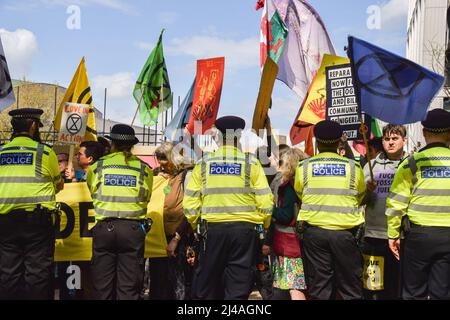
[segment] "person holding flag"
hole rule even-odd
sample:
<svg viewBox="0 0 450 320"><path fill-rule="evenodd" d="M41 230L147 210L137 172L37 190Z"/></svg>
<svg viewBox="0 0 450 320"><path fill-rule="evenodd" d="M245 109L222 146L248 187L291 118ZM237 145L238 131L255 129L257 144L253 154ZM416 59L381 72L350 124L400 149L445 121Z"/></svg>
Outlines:
<svg viewBox="0 0 450 320"><path fill-rule="evenodd" d="M399 165L405 156L404 147L406 143L406 128L401 125L394 125L388 124L383 129L383 135L382 140L383 150L371 161L374 179L372 181L368 163L364 167L364 174L366 183L367 191L364 203L366 204L365 217L365 231L362 243L362 251L366 260L364 272L364 289L365 298L371 300L390 300L399 298L399 264L390 251L387 240L387 225L385 213L386 209L386 199L396 171Z"/></svg>

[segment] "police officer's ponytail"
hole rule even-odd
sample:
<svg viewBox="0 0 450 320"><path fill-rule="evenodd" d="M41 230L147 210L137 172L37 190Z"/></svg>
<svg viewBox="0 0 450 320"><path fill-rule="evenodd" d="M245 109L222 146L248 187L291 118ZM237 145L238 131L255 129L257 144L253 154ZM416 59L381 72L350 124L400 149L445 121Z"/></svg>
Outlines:
<svg viewBox="0 0 450 320"><path fill-rule="evenodd" d="M117 152L123 152L125 156L125 161L128 166L128 163L131 159L133 155L131 151L131 150L133 147L133 145L118 143L117 141L113 141L112 143L113 145L113 149Z"/></svg>

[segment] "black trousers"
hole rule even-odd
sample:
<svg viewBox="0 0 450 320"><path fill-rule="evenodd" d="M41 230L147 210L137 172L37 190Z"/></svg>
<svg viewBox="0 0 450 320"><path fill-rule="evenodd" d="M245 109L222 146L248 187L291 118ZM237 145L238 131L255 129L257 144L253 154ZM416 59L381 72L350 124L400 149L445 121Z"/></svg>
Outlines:
<svg viewBox="0 0 450 320"><path fill-rule="evenodd" d="M365 237L362 243L362 253L365 255L383 257L384 261L383 285L384 289L375 291L373 290L364 289L364 297L368 300L396 300L400 298L399 283L400 285L400 263L393 255L389 247L387 239L382 239L367 237Z"/></svg>
<svg viewBox="0 0 450 320"><path fill-rule="evenodd" d="M401 262L402 286L402 298L405 299L450 299L450 227L426 227L411 225L411 229L402 243Z"/></svg>
<svg viewBox="0 0 450 320"><path fill-rule="evenodd" d="M53 299L53 262L55 243L55 231L53 225L51 214L29 213L25 211L16 211L5 216L0 215L0 299L31 299L36 300Z"/></svg>
<svg viewBox="0 0 450 320"><path fill-rule="evenodd" d="M352 230L328 230L310 226L305 229L303 236L303 255L305 267L305 273L308 295L310 299L328 300L337 298L346 300L363 298L362 277L363 263L361 253L354 236Z"/></svg>
<svg viewBox="0 0 450 320"><path fill-rule="evenodd" d="M138 300L142 289L144 273L144 256L145 234L142 228L140 221L120 219L109 219L106 221L99 221L93 229L93 255L91 263L91 273L93 284L93 298L99 300Z"/></svg>
<svg viewBox="0 0 450 320"><path fill-rule="evenodd" d="M252 289L254 282L257 234L256 233L254 224L241 222L233 223L209 223L208 227L205 252L200 245L199 263L194 272L192 291L194 299L209 300L213 299L240 300L248 299Z"/></svg>

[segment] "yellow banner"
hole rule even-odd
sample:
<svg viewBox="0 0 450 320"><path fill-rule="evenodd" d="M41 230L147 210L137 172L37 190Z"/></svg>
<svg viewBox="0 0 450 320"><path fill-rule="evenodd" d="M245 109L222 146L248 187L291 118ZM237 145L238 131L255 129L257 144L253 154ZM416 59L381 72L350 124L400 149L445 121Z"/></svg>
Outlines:
<svg viewBox="0 0 450 320"><path fill-rule="evenodd" d="M62 214L56 241L55 246L55 261L90 261L92 254L92 228L95 224L95 213L93 207L91 196L86 183L70 183L64 185L64 190L57 195L56 200L61 203ZM163 217L164 195L163 190L169 181L161 177L154 177L152 196L148 208L147 216L153 220L151 231L147 234L145 246L145 257L163 257L167 256L166 251L167 242L164 232Z"/></svg>
<svg viewBox="0 0 450 320"><path fill-rule="evenodd" d="M321 66L316 75L310 87L305 101L304 102L302 112L297 120L303 121L308 123L315 124L325 119L326 107L326 79L325 68L331 66L349 63L349 59L342 57L332 55L324 54Z"/></svg>
<svg viewBox="0 0 450 320"><path fill-rule="evenodd" d="M363 285L365 289L373 291L378 291L384 289L384 257L380 256L363 255L364 259L363 281Z"/></svg>

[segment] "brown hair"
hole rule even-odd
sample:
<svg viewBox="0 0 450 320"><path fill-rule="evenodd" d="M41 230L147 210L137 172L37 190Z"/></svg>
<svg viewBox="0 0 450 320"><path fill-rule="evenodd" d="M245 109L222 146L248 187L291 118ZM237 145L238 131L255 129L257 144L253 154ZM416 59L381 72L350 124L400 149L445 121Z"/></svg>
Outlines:
<svg viewBox="0 0 450 320"><path fill-rule="evenodd" d="M125 161L127 165L129 164L129 160L132 158L133 154L131 152L132 147L133 149L133 145L127 144L117 143L116 141L112 141L112 143L114 146L115 151L119 152L123 152L125 156Z"/></svg>
<svg viewBox="0 0 450 320"><path fill-rule="evenodd" d="M402 125L398 125L388 124L387 125L383 127L383 137L385 137L392 134L397 134L401 136L403 138L405 138L407 133L406 127Z"/></svg>

